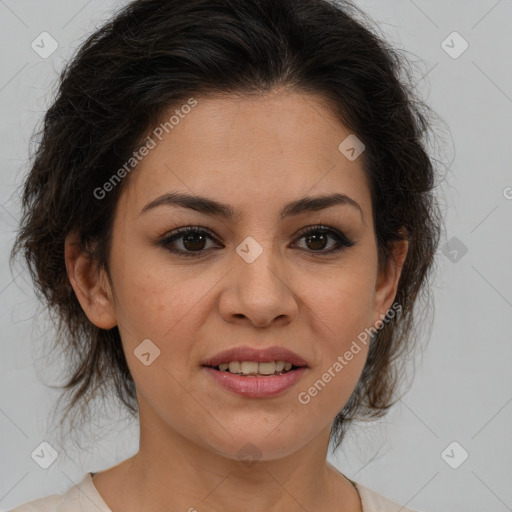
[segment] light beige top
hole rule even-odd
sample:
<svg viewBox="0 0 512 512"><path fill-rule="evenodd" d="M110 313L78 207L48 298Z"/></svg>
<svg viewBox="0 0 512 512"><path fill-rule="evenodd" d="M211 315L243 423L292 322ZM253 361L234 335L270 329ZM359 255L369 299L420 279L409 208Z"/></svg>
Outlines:
<svg viewBox="0 0 512 512"><path fill-rule="evenodd" d="M54 494L28 502L11 510L10 512L112 512L99 493L93 482L91 473L87 473L79 483L71 487L62 494ZM371 490L353 481L360 495L362 504L363 512L415 512L410 509L406 509Z"/></svg>

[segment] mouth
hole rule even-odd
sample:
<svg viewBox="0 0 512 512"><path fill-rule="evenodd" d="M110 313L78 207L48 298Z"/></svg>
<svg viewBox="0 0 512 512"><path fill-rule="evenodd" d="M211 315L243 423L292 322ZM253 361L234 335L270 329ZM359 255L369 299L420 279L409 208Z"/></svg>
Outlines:
<svg viewBox="0 0 512 512"><path fill-rule="evenodd" d="M240 346L221 352L209 359L203 361L201 365L213 382L228 391L249 398L271 398L282 394L294 387L300 380L305 372L309 367L305 359L290 350L280 346L273 346L265 348L255 348L248 346Z"/></svg>
<svg viewBox="0 0 512 512"><path fill-rule="evenodd" d="M280 361L268 361L264 362L248 361L234 361L224 362L215 366L204 365L206 366L220 372L232 374L244 377L254 376L263 378L267 377L283 375L287 373L292 372L304 366L305 365L299 366L287 361L278 360Z"/></svg>

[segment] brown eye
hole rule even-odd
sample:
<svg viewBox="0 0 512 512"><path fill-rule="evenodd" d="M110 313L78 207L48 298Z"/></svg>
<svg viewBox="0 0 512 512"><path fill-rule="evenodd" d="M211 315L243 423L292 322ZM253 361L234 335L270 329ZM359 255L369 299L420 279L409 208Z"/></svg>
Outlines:
<svg viewBox="0 0 512 512"><path fill-rule="evenodd" d="M157 243L172 253L187 257L200 257L209 252L213 247L206 247L208 240L216 241L209 231L195 227L185 227L177 230ZM336 253L356 244L343 234L332 228L321 225L310 229L300 236L299 240L305 239L306 249L300 249L310 253L318 253L319 256L324 255L328 255ZM329 239L334 240L336 243L328 249Z"/></svg>
<svg viewBox="0 0 512 512"><path fill-rule="evenodd" d="M159 244L171 252L188 257L189 256L193 257L202 255L209 250L205 247L208 240L214 240L207 230L191 227L186 228L182 228L174 232L169 236L160 241ZM181 248L176 248L176 242L180 242Z"/></svg>
<svg viewBox="0 0 512 512"><path fill-rule="evenodd" d="M204 249L205 244L206 240L204 234L192 233L183 236L183 246L188 250L192 251L196 251Z"/></svg>
<svg viewBox="0 0 512 512"><path fill-rule="evenodd" d="M305 236L306 243L311 249L316 250L321 250L325 249L325 246L328 240L329 236L324 233L318 233L318 232L311 235Z"/></svg>
<svg viewBox="0 0 512 512"><path fill-rule="evenodd" d="M318 252L321 254L332 254L340 251L345 248L355 245L355 243L349 239L343 234L334 229L321 226L318 226L305 232L300 236L299 240L304 239L307 247L311 252ZM337 243L334 248L326 249L326 246L329 238L334 239Z"/></svg>

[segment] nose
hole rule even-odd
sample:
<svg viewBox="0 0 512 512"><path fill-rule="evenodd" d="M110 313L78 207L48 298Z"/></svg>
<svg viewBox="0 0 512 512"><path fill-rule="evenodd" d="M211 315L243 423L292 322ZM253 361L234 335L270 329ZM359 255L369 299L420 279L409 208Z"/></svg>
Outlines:
<svg viewBox="0 0 512 512"><path fill-rule="evenodd" d="M242 257L237 254L234 260L234 269L226 275L225 288L220 299L219 310L224 319L229 322L250 323L258 327L266 327L274 323L284 325L291 322L298 315L298 303L292 288L294 284L289 282L284 268L279 259L278 253L266 248L254 261Z"/></svg>

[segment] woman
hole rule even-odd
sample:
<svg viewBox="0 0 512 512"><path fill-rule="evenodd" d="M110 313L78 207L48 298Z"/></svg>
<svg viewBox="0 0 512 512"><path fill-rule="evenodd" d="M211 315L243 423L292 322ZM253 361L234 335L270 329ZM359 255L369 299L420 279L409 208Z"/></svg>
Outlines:
<svg viewBox="0 0 512 512"><path fill-rule="evenodd" d="M70 372L65 388L71 394L65 415L87 405L98 390L111 390L140 421L139 452L113 467L87 475L62 495L52 495L21 506L15 511L138 511L142 510L255 511L374 511L407 510L346 477L325 461L330 438L339 446L351 420L381 416L395 401L399 372L396 359L412 346L414 331L413 305L427 288L439 236L439 217L434 190L435 171L421 140L428 126L421 102L416 101L401 76L402 59L359 20L360 14L352 5L318 0L138 0L129 4L85 42L62 75L58 95L46 115L42 138L24 188L24 215L13 253L23 252L37 286L60 322L60 342L69 356Z"/></svg>

